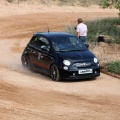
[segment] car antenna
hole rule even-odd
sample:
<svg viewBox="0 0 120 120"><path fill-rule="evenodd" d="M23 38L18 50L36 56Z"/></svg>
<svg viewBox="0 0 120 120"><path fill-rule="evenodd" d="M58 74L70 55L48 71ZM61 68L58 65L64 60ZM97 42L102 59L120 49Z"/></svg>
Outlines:
<svg viewBox="0 0 120 120"><path fill-rule="evenodd" d="M49 30L49 26L47 24L48 34L50 31Z"/></svg>

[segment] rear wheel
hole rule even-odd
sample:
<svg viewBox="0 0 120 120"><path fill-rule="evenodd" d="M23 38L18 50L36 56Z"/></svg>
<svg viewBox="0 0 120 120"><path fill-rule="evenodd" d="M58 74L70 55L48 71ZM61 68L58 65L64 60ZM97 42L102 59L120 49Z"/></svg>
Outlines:
<svg viewBox="0 0 120 120"><path fill-rule="evenodd" d="M22 64L23 68L30 70L30 62L28 57L26 56L22 56Z"/></svg>
<svg viewBox="0 0 120 120"><path fill-rule="evenodd" d="M60 81L61 79L60 80L60 75L58 67L54 64L53 64L50 69L50 75L52 79L52 80L56 81Z"/></svg>
<svg viewBox="0 0 120 120"><path fill-rule="evenodd" d="M35 67L30 61L29 57L27 56L22 56L22 64L23 68L29 70L33 72L37 72L36 68Z"/></svg>

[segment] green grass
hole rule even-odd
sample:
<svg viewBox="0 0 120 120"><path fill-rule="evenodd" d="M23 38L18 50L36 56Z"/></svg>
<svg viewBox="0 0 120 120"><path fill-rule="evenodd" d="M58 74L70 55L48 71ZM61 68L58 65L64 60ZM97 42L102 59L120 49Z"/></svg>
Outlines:
<svg viewBox="0 0 120 120"><path fill-rule="evenodd" d="M107 68L107 72L112 72L113 73L120 74L120 61L116 61L114 62L106 63L105 65Z"/></svg>
<svg viewBox="0 0 120 120"><path fill-rule="evenodd" d="M115 43L120 44L120 17L116 18L109 18L98 20L84 22L86 23L88 27L88 32L89 30L88 35L87 39L88 37L88 42L95 42L97 40L97 36L100 35L104 35L105 37L106 42L109 43ZM66 32L69 32L73 34L76 34L75 28L74 30L75 25L70 25L72 26L66 26L65 29Z"/></svg>
<svg viewBox="0 0 120 120"><path fill-rule="evenodd" d="M96 36L101 35L107 36L106 37L106 43L107 41L111 43L115 43L120 44L120 17L117 18L109 18L100 20L90 21L86 22L86 23L88 26L89 31L88 38L91 42L92 41L96 40Z"/></svg>

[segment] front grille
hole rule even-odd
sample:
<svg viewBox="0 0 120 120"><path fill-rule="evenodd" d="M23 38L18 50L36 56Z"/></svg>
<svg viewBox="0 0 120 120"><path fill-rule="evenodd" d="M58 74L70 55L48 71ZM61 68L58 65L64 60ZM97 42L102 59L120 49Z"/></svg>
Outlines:
<svg viewBox="0 0 120 120"><path fill-rule="evenodd" d="M70 66L70 69L78 69L82 68L91 67L92 65L92 63L88 62L90 63L75 63Z"/></svg>

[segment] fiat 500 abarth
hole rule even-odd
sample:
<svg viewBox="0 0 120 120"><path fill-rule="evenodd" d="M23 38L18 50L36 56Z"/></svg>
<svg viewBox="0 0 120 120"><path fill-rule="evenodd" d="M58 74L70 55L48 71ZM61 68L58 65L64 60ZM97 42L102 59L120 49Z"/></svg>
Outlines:
<svg viewBox="0 0 120 120"><path fill-rule="evenodd" d="M54 81L58 81L62 79L79 79L94 78L98 76L100 76L100 67L97 59L95 55L88 49L88 45L83 43L78 37L74 35L69 33L59 32L38 32L34 33L31 39L23 51L21 59L23 67L34 71L38 71L50 76Z"/></svg>

